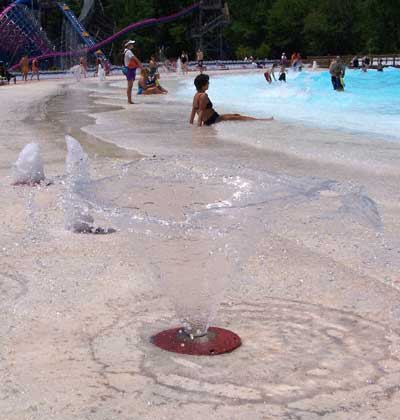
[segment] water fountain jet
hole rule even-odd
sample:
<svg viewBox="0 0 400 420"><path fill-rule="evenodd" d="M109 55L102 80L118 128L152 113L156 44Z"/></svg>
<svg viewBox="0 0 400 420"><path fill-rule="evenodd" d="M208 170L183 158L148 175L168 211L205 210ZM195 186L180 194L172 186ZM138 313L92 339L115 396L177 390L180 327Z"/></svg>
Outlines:
<svg viewBox="0 0 400 420"><path fill-rule="evenodd" d="M40 152L40 146L36 143L28 143L20 153L17 160L13 166L13 185L28 185L33 186L39 184L45 180L43 164Z"/></svg>
<svg viewBox="0 0 400 420"><path fill-rule="evenodd" d="M241 338L232 331L209 325L212 323L228 283L235 277L239 267L239 253L235 249L241 239L247 244L245 229L242 224L238 224L236 218L223 212L215 212L200 220L192 219L188 225L177 225L168 227L170 233L167 237L158 239L151 263L163 291L175 305L175 309L182 326L160 332L151 338L151 342L156 346L164 350L183 354L200 355L216 355L231 352L241 345Z"/></svg>
<svg viewBox="0 0 400 420"><path fill-rule="evenodd" d="M179 75L183 74L182 71L182 62L180 58L178 58L176 64L176 73Z"/></svg>
<svg viewBox="0 0 400 420"><path fill-rule="evenodd" d="M115 229L107 229L93 226L94 218L91 214L90 201L92 180L91 182L89 171L89 161L88 157L77 140L68 135L65 137L67 145L66 171L67 175L66 186L66 192L63 200L65 213L65 229L77 233L87 233L102 234L115 232Z"/></svg>
<svg viewBox="0 0 400 420"><path fill-rule="evenodd" d="M105 71L102 65L99 65L98 74L98 78L100 82L102 82L106 80L106 76Z"/></svg>

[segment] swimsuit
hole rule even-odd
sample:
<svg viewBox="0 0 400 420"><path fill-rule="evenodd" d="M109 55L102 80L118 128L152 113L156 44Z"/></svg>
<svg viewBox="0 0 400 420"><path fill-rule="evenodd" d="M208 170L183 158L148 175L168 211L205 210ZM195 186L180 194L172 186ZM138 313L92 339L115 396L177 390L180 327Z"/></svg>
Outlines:
<svg viewBox="0 0 400 420"><path fill-rule="evenodd" d="M203 124L209 126L217 122L220 116L215 110L207 120L203 122ZM212 109L213 107L213 105L210 99L208 97L208 102L206 106L206 109ZM198 107L194 109L197 109L198 111Z"/></svg>
<svg viewBox="0 0 400 420"><path fill-rule="evenodd" d="M136 68L130 68L126 67L126 72L125 74L128 81L134 81L136 77Z"/></svg>
<svg viewBox="0 0 400 420"><path fill-rule="evenodd" d="M217 122L218 122L220 116L215 110L212 115L205 121L204 120L204 125L210 126L211 125ZM210 99L208 97L208 102L206 106L206 109L212 109L213 107L213 105Z"/></svg>
<svg viewBox="0 0 400 420"><path fill-rule="evenodd" d="M215 110L212 115L205 121L204 120L204 125L209 126L219 121L220 116Z"/></svg>

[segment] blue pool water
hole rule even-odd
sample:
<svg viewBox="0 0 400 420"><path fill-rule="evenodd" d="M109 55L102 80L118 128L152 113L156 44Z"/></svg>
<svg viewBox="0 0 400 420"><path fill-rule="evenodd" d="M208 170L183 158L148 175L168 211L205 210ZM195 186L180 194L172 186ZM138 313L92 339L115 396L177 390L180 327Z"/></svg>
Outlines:
<svg viewBox="0 0 400 420"><path fill-rule="evenodd" d="M220 112L235 112L262 117L273 115L279 121L298 123L324 128L330 128L400 140L400 70L392 68L386 68L382 73L372 70L364 74L360 71L348 70L345 78L345 92L336 92L332 89L329 72L303 72L299 73L289 72L286 84L278 82L267 84L262 73L220 76L213 76L210 81L209 95L213 102L216 110ZM177 92L179 96L187 100L194 95L194 87L192 81L185 81Z"/></svg>

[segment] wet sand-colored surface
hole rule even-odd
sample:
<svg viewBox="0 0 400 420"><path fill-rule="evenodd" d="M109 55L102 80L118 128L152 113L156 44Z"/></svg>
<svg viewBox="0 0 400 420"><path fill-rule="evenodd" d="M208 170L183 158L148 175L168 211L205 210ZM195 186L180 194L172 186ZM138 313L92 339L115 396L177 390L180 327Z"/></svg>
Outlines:
<svg viewBox="0 0 400 420"><path fill-rule="evenodd" d="M5 420L60 420L205 419L359 419L399 419L400 407L400 308L399 143L280 123L227 123L207 129L188 126L189 107L174 100L175 78L163 82L170 91L167 96L135 97L137 104L126 107L123 85L88 80L79 84L48 81L0 88L0 97L4 104L0 136L0 203L2 215L0 290L0 417ZM136 214L181 221L193 212L216 208L241 221L252 235L244 240L234 235L231 246L243 256L243 266L225 284L217 275L204 300L227 286L212 325L232 330L242 338L242 347L224 356L200 357L166 353L151 344L150 337L163 330L179 326L173 299L194 299L190 292L202 289L185 276L162 285L151 264L158 254L164 258L163 227L151 226L156 239L143 235L144 228L107 235L80 235L65 231L58 199L62 193L65 155L64 135L68 133L78 139L91 158L92 177L112 180L100 181L98 194ZM46 174L55 184L39 189L33 219L28 210L32 190L10 186L11 167L23 145L36 140L42 148ZM180 267L172 262L168 269L173 275ZM121 180L114 176L127 167ZM193 276L197 275L200 264L194 266Z"/></svg>

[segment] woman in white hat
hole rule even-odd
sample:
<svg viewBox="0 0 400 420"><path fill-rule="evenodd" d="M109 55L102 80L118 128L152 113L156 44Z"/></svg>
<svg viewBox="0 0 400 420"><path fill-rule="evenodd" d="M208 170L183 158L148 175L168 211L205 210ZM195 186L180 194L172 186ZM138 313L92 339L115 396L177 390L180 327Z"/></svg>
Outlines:
<svg viewBox="0 0 400 420"><path fill-rule="evenodd" d="M129 41L125 43L124 58L124 63L125 69L124 73L126 76L128 85L127 86L127 94L128 104L133 104L132 97L132 93L133 83L136 77L136 69L142 66L141 63L133 53L132 51L131 51L135 43L134 39Z"/></svg>

